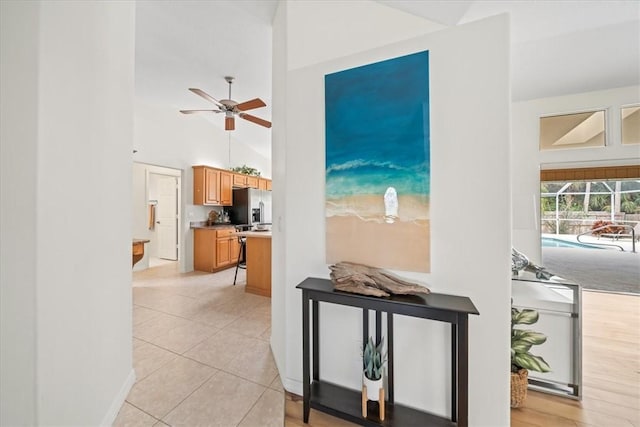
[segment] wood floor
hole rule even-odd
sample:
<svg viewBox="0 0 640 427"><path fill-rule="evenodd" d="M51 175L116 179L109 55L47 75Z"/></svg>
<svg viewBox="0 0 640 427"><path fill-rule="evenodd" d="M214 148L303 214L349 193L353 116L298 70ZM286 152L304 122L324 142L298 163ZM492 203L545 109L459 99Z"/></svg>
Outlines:
<svg viewBox="0 0 640 427"><path fill-rule="evenodd" d="M580 402L543 393L529 391L527 400L521 408L511 410L511 427L640 427L640 296L636 296L583 291L583 398ZM305 426L302 420L302 402L287 395L285 406L285 427ZM308 427L350 426L354 425L319 412L312 409Z"/></svg>

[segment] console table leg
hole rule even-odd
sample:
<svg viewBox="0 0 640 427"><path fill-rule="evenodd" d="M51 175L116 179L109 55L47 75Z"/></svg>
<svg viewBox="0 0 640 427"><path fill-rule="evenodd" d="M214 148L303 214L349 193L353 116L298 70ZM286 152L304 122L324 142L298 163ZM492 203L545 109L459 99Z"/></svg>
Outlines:
<svg viewBox="0 0 640 427"><path fill-rule="evenodd" d="M458 419L458 412L457 408L458 400L458 388L457 375L459 367L458 364L458 353L457 330L457 324L453 323L451 325L451 418L455 423Z"/></svg>
<svg viewBox="0 0 640 427"><path fill-rule="evenodd" d="M387 312L387 357L388 365L387 363L388 371L388 395L389 403L392 404L394 403L394 354L393 347L394 349L393 328L393 313Z"/></svg>
<svg viewBox="0 0 640 427"><path fill-rule="evenodd" d="M309 300L307 292L303 290L302 307L302 328L303 350L303 422L308 424L310 408L310 369L309 334Z"/></svg>
<svg viewBox="0 0 640 427"><path fill-rule="evenodd" d="M458 350L458 384L457 388L458 392L458 427L468 427L468 316L465 314L458 314L459 321L458 322L457 344Z"/></svg>
<svg viewBox="0 0 640 427"><path fill-rule="evenodd" d="M363 313L363 330L362 328L363 334L362 348L363 350L368 341L369 335L369 310L365 308L364 307L362 311Z"/></svg>
<svg viewBox="0 0 640 427"><path fill-rule="evenodd" d="M313 366L312 379L315 381L319 381L320 373L319 341L319 305L318 301L314 300L312 302L312 334L313 356L312 358L313 362Z"/></svg>

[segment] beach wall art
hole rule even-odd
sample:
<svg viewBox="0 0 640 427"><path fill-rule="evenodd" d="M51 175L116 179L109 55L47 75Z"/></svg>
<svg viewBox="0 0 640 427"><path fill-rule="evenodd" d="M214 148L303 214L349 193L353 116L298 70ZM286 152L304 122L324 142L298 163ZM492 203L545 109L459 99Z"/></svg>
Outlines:
<svg viewBox="0 0 640 427"><path fill-rule="evenodd" d="M377 267L409 271L430 272L430 220L429 211L430 175L429 65L429 51L424 51L325 75L326 211L326 263L345 261L357 262Z"/></svg>

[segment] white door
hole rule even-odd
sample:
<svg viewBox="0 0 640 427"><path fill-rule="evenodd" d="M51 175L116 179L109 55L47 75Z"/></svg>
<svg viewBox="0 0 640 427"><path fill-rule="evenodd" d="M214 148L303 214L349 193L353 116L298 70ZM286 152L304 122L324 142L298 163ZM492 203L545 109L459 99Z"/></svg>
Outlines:
<svg viewBox="0 0 640 427"><path fill-rule="evenodd" d="M176 177L164 175L158 175L157 184L157 190L158 202L156 208L156 229L158 257L169 260L177 260L178 236L178 200L177 196L178 186L178 181Z"/></svg>

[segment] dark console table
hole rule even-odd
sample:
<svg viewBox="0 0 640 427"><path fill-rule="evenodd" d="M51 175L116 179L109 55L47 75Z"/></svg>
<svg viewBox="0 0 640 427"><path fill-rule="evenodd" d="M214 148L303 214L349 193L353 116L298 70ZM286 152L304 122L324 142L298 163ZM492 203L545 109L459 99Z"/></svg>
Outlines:
<svg viewBox="0 0 640 427"><path fill-rule="evenodd" d="M420 296L408 295L396 295L386 298L381 298L336 291L330 279L307 278L296 287L302 290L303 316L303 422L308 423L310 408L365 426L468 426L468 314L480 314L469 298L435 293ZM369 338L369 310L375 311L377 341L381 340L382 313L386 312L387 330L387 348L388 387L385 419L381 422L374 407L369 409L367 418L362 418L361 401L361 392L320 380L319 341L319 301L361 308L363 317L363 344ZM451 323L451 419L421 411L394 403L393 314L403 315ZM310 324L310 304L311 308L311 329ZM310 376L312 363L312 382ZM374 406L378 403L368 402Z"/></svg>

